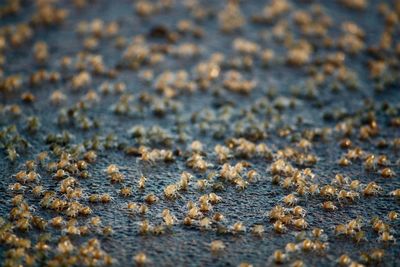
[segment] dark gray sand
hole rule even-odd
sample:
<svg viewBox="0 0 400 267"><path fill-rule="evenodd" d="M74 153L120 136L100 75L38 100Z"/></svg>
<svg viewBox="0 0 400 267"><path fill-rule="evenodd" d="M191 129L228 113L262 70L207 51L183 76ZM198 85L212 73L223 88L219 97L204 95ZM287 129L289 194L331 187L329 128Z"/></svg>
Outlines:
<svg viewBox="0 0 400 267"><path fill-rule="evenodd" d="M400 266L399 253L400 219L396 219L400 201L400 87L400 1L178 1L89 0L85 1L22 1L2 1L0 20L0 258L3 266L115 265L192 266L270 266L281 262L285 266L336 266L340 261L345 266L377 265L382 266Z"/></svg>

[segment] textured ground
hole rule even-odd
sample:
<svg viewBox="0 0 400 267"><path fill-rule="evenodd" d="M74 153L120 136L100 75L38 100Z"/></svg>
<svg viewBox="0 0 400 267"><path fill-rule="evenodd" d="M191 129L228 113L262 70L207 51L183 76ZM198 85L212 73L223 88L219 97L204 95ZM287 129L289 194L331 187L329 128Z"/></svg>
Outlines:
<svg viewBox="0 0 400 267"><path fill-rule="evenodd" d="M148 6L141 1L93 1L22 1L17 14L0 13L0 79L0 215L5 219L0 222L0 260L7 266L28 265L28 258L34 258L33 265L105 265L111 255L114 266L141 264L160 266L238 266L241 262L263 267L276 264L273 255L276 250L284 251L283 265L300 264L299 259L306 266L335 266L340 256L347 253L353 264L400 266L400 247L394 240L382 241L383 232L395 239L400 239L400 219L388 219L389 211L399 212L399 181L400 119L399 35L400 5L398 1L368 1L366 8L355 9L342 4L353 1L291 1L285 8L286 1L235 1L171 1L154 1L148 16L139 13ZM282 205L288 215L292 208L282 198L292 193L298 200L297 204L307 211L304 218L308 225L302 232L292 224L298 217L292 215L284 233L278 233L268 215L274 206ZM183 225L188 213L187 202L192 201L200 206L199 197L214 192L222 199L216 204L205 201L211 209L192 219L192 226ZM26 163L29 159L37 162L34 170L40 177L33 181L20 181L23 189L11 190L19 171L29 172ZM65 186L71 191L81 188L83 192L74 199L61 190L62 179L53 178L57 169L65 169L67 177L75 177L75 184ZM177 190L178 197L170 199L163 193L166 186L173 184L180 188L181 173L185 171L193 175L187 190ZM127 209L128 202L147 205L144 198L152 192L159 198L144 215ZM43 196L53 190L56 198L67 201L58 211L43 205ZM99 258L83 253L82 244L93 238L100 240ZM111 183L105 170L111 164L116 164L126 179L121 183ZM91 215L68 216L68 209L74 200L91 209ZM230 8L239 11L244 21L228 32L220 27L235 25L241 17L233 12L232 21L224 21L222 11ZM140 224L147 219L152 227L163 226L164 234L140 233ZM81 178L82 170L69 171L79 160L87 160L89 177ZM112 195L110 203L90 203L89 196L104 193ZM72 226L88 226L89 232L67 233L67 220ZM36 227L31 216L38 216L49 222L44 230ZM210 243L215 240L223 241L225 248L216 253L211 252ZM66 220L61 229L53 227L50 220L60 215ZM31 78L41 70L58 73L56 78L41 77ZM337 198L341 189L359 196L353 200ZM19 44L20 37L26 35L26 29L18 30L17 24L29 25L32 34ZM75 247L65 253L59 245L67 237ZM228 75L234 69L249 83L244 85ZM194 160L199 167L188 166L192 155L202 155L206 166L198 159ZM48 56L41 60L39 40L46 43ZM337 234L334 227L340 224L346 225L349 234ZM262 225L266 231L260 236L255 236L252 230L255 225ZM330 200L338 209L326 212L321 205ZM120 195L121 187L132 187L132 195L125 197ZM324 230L324 238L313 237L312 230L317 227ZM333 196L326 196L321 188L333 184ZM232 227L238 220L244 224L246 231L235 231ZM167 208L174 219L170 226L162 213ZM378 216L384 226L374 230L373 216ZM249 162L240 171L237 165L227 174L227 168L243 161ZM284 252L288 242L297 243L295 252ZM40 196L33 196L32 189L39 185L44 186ZM342 185L334 182L337 173L348 179ZM48 158L41 164L36 156L48 150ZM368 196L372 181L382 188ZM28 123L32 116L40 120L37 129ZM144 189L137 188L141 175L147 178ZM51 162L59 162L62 157L66 166L48 167ZM353 229L346 223L357 218L360 226ZM36 245L41 240L51 248L41 251ZM219 211L225 219L218 223L212 218ZM119 26L114 33L105 26L112 22ZM98 157L91 163L87 151L94 151ZM90 222L96 215L102 219L97 227ZM68 13L65 19L51 18L51 13L63 17L64 8ZM225 146L227 152L215 152L215 145ZM314 243L308 251L304 246L304 238ZM248 178L250 169L257 172L255 181ZM359 180L361 185L351 189L351 180ZM106 226L112 226L112 234L101 233ZM315 176L312 180L304 171L309 167ZM210 218L210 225L201 228L204 218ZM201 191L197 180L208 180ZM30 102L25 92L31 92L36 99ZM357 233L365 233L365 237L356 243ZM71 64L62 64L64 56L71 58ZM145 252L147 260L132 257ZM346 138L353 143L347 147L341 146ZM31 240L30 246L22 246L22 239ZM32 226L25 230L20 226L25 221ZM312 185L318 185L320 191L310 192ZM339 161L344 157L350 162L344 166ZM266 22L255 21L254 16L261 16ZM282 185L285 179L291 183L287 189ZM20 193L24 200L11 200ZM343 26L344 21L360 27ZM25 149L20 138L30 143ZM326 244L326 249L317 249L318 244ZM43 240L43 233L50 233L51 237ZM12 149L19 154L13 161ZM17 132L8 129L12 125L16 126ZM299 179L294 178L296 171L301 174ZM45 15L34 18L41 10ZM187 27L181 20L192 22ZM264 143L269 151L261 151ZM282 169L282 162L291 168ZM30 208L23 214L25 204ZM10 215L13 208L17 215Z"/></svg>

